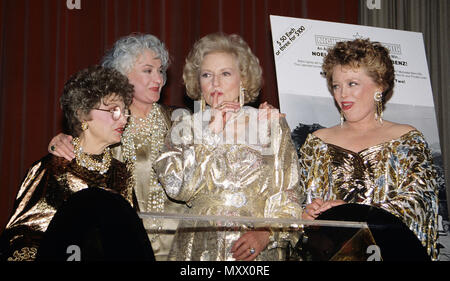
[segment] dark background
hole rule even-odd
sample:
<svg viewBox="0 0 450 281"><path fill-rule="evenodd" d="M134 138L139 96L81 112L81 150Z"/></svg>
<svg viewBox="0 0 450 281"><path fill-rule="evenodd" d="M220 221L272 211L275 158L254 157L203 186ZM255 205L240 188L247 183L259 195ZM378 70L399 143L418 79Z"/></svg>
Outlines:
<svg viewBox="0 0 450 281"><path fill-rule="evenodd" d="M0 142L0 231L4 228L11 211L19 185L29 167L47 153L47 146L52 137L61 131L61 111L59 105L59 97L66 79L77 71L100 61L105 51L119 38L133 32L150 33L164 41L171 55L172 63L168 71L168 81L162 92L161 103L169 105L191 107L191 102L186 98L181 76L184 59L195 41L206 34L220 31L241 34L261 61L265 83L258 102L267 101L275 106L279 107L269 16L276 15L357 24L358 20L358 0L131 0L80 0L82 9L67 9L66 0L2 0L0 4Z"/></svg>

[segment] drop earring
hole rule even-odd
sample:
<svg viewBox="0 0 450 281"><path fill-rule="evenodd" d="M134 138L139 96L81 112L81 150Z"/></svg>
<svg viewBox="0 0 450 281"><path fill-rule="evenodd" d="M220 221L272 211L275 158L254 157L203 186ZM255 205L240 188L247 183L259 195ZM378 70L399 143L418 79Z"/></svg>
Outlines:
<svg viewBox="0 0 450 281"><path fill-rule="evenodd" d="M201 95L200 106L201 111L204 112L206 108L206 103L204 98L203 95Z"/></svg>
<svg viewBox="0 0 450 281"><path fill-rule="evenodd" d="M375 116L375 120L379 121L381 125L382 123L383 125L383 113L382 96L382 92L375 92L374 97L375 105L376 109Z"/></svg>
<svg viewBox="0 0 450 281"><path fill-rule="evenodd" d="M340 126L343 127L345 119L344 114L342 110L340 110Z"/></svg>
<svg viewBox="0 0 450 281"><path fill-rule="evenodd" d="M242 82L240 82L240 89L239 98L239 102L241 109L244 106L245 102L245 89L242 85Z"/></svg>

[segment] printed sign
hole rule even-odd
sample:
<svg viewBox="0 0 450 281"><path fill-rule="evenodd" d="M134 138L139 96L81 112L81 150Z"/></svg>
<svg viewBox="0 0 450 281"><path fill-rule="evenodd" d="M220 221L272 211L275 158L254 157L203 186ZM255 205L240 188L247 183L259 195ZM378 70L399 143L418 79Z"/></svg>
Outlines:
<svg viewBox="0 0 450 281"><path fill-rule="evenodd" d="M323 58L327 55L327 50L338 42L361 38L379 42L389 49L391 58L394 64L396 78L393 97L388 101L384 115L384 119L398 123L409 124L415 127L424 134L433 151L440 153L439 140L431 86L423 41L423 37L421 33L321 21L270 15L280 106L281 111L287 114L287 121L292 131L300 123L309 125L316 123L328 127L338 124L340 120L339 112L327 87L325 78L321 75Z"/></svg>

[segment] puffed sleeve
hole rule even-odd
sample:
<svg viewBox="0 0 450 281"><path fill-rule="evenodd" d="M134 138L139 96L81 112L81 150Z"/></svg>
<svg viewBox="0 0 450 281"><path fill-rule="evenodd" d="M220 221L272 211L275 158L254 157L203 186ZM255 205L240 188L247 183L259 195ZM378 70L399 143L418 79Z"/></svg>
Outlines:
<svg viewBox="0 0 450 281"><path fill-rule="evenodd" d="M285 119L283 117L278 124L277 128L278 132L274 132L276 137L272 137L274 151L273 162L274 175L273 180L275 189L273 194L268 197L266 204L264 215L265 217L286 218L301 218L301 209L300 205L303 200L303 196L300 192L299 187L299 180L298 157L291 139L289 128Z"/></svg>
<svg viewBox="0 0 450 281"><path fill-rule="evenodd" d="M206 174L212 158L214 149L221 141L220 136L212 133L206 125L200 120L196 120L196 114L192 115L187 111L179 110L175 112L176 120L166 136L165 147L161 155L155 162L154 167L161 183L170 198L188 203L205 185Z"/></svg>
<svg viewBox="0 0 450 281"><path fill-rule="evenodd" d="M436 172L432 164L432 157L427 143L421 133L413 135L410 141L397 147L394 153L397 155L400 167L397 172L399 175L399 182L397 192L390 199L375 205L377 205L402 218L405 223L420 239L430 255L433 259L437 258L436 244L437 234L438 198L436 183Z"/></svg>
<svg viewBox="0 0 450 281"><path fill-rule="evenodd" d="M14 204L14 208L11 216L0 238L0 259L7 259L10 261L25 261L34 260L36 255L40 240L43 236L49 221L54 212L51 207L45 208L40 200L44 192L49 179L49 174L46 168L44 159L33 164L21 184Z"/></svg>
<svg viewBox="0 0 450 281"><path fill-rule="evenodd" d="M289 128L285 119L283 118L277 127L274 139L272 137L274 153L271 157L273 162L268 161L268 166L273 168L273 190L266 200L264 212L264 217L275 218L301 218L302 211L301 204L304 197L299 188L299 180L298 157L294 146L291 139ZM287 226L272 226L271 231L270 242L267 247L269 249L277 248L282 249L287 246L285 243L290 243L292 246L296 244L302 231L292 231L285 228ZM255 225L257 228L262 226Z"/></svg>
<svg viewBox="0 0 450 281"><path fill-rule="evenodd" d="M324 167L329 161L326 154L322 148L318 138L316 138L313 134L309 134L305 142L300 148L299 171L299 177L300 191L304 196L303 205L310 204L314 198L323 198L324 192L326 192L327 185L325 184L328 176Z"/></svg>

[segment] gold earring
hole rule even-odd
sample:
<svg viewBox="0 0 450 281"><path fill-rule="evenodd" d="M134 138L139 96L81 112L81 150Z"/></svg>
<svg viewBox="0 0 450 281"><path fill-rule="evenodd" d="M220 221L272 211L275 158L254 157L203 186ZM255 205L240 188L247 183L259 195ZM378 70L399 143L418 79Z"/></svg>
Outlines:
<svg viewBox="0 0 450 281"><path fill-rule="evenodd" d="M206 103L204 98L202 94L201 96L200 107L202 112L204 112L206 108Z"/></svg>
<svg viewBox="0 0 450 281"><path fill-rule="evenodd" d="M383 122L383 111L382 96L382 92L375 92L374 97L376 110L375 115L375 120L379 121L381 125Z"/></svg>
<svg viewBox="0 0 450 281"><path fill-rule="evenodd" d="M344 114L344 113L341 109L340 112L340 126L343 127L345 119Z"/></svg>
<svg viewBox="0 0 450 281"><path fill-rule="evenodd" d="M89 127L87 122L85 121L84 120L81 124L81 129L84 131L86 131Z"/></svg>
<svg viewBox="0 0 450 281"><path fill-rule="evenodd" d="M245 89L242 85L242 82L240 82L240 88L239 99L240 107L242 108L244 106L245 102Z"/></svg>

